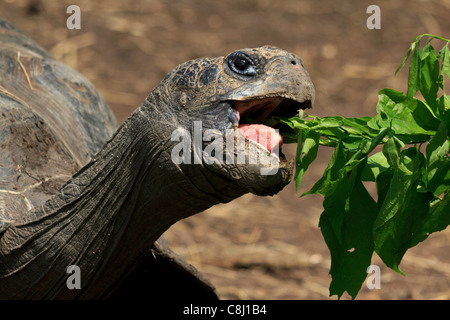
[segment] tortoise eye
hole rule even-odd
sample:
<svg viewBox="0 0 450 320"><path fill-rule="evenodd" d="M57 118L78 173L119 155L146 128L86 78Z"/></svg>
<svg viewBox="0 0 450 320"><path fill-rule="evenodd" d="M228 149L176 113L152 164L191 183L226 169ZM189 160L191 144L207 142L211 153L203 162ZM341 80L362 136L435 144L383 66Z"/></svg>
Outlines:
<svg viewBox="0 0 450 320"><path fill-rule="evenodd" d="M246 59L240 58L236 58L233 63L236 68L240 71L244 71L248 68L250 64L248 60Z"/></svg>
<svg viewBox="0 0 450 320"><path fill-rule="evenodd" d="M228 66L229 66L231 70L240 75L249 76L249 77L254 76L257 74L253 61L245 54L241 52L235 52L231 54L230 54L228 58Z"/></svg>

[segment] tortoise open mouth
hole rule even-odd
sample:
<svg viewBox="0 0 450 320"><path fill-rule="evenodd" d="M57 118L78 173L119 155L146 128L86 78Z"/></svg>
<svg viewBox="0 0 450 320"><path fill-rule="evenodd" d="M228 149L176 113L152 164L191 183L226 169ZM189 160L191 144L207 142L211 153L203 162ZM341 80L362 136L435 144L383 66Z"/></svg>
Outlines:
<svg viewBox="0 0 450 320"><path fill-rule="evenodd" d="M297 115L298 110L311 108L312 102L308 100L301 102L279 96L274 96L240 101L234 99L232 106L237 113L235 114L241 133L245 136L247 140L251 140L255 142L270 153L275 149L279 152L279 159L284 162L285 158L281 151L281 147L283 142L282 136L272 127L266 125L266 121L272 117L285 117L289 118Z"/></svg>

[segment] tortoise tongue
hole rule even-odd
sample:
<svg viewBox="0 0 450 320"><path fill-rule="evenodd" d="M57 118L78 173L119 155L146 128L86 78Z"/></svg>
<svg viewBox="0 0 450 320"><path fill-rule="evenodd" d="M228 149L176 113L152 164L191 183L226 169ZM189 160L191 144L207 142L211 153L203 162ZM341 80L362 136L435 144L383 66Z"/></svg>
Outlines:
<svg viewBox="0 0 450 320"><path fill-rule="evenodd" d="M234 106L239 115L237 119L245 118L250 115L253 120L260 123L264 123L269 114L278 107L283 100L283 97L267 97L258 99L239 101L235 101ZM259 144L270 152L271 154L275 147L280 147L282 143L282 138L274 128L261 124L242 124L238 126L242 134L249 140L251 140Z"/></svg>
<svg viewBox="0 0 450 320"><path fill-rule="evenodd" d="M268 126L260 124L242 124L238 126L242 134L248 139L258 143L265 148L271 153L278 145L278 150L282 143L282 138L280 134L274 129Z"/></svg>

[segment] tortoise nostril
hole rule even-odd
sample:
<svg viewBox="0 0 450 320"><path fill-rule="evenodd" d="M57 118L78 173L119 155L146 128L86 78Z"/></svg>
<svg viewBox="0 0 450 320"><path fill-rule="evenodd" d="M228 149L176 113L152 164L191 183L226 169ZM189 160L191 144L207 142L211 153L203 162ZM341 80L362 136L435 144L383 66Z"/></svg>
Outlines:
<svg viewBox="0 0 450 320"><path fill-rule="evenodd" d="M291 64L293 65L297 65L297 61L293 60L291 60Z"/></svg>

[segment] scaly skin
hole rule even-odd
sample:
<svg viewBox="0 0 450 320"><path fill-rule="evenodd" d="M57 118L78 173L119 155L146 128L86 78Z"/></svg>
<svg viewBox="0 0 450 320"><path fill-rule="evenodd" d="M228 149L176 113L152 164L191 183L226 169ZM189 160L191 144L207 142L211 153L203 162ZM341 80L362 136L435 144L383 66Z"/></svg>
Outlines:
<svg viewBox="0 0 450 320"><path fill-rule="evenodd" d="M114 124L100 133L82 128L100 125L95 117L113 122L109 111L101 111L96 115L88 114L90 101L103 110L103 101L87 81L79 75L62 66L35 44L1 20L0 43L11 43L0 48L0 55L9 61L1 64L0 73L10 75L1 79L0 108L4 117L1 134L7 146L1 156L7 168L0 197L0 299L37 299L106 298L121 290L121 286L145 260L152 245L173 223L220 203L228 202L249 192L264 196L275 194L291 181L293 163L280 160L259 147L249 148L249 142L237 128L244 118L254 116L260 121L271 115L294 115L299 108L309 108L314 98L314 88L299 58L281 49L270 47L238 50L224 57L195 59L180 65L167 75L142 104L117 130L107 142L108 131ZM232 141L236 143L230 155L235 161L228 163L174 163L170 154L177 142L171 139L173 133L181 128L192 135L196 121L201 121L201 130L214 129L222 139L203 141L202 148ZM69 290L66 285L68 265L78 265L81 271L82 285L81 290ZM52 84L63 83L73 96L61 96ZM277 169L275 174L261 176L261 170L268 162ZM60 188L43 188L58 178L66 183ZM244 164L237 161L239 150L246 150ZM56 125L59 116L62 123L74 121L73 125ZM151 280L140 285L151 287ZM99 141L105 142L102 147L95 147ZM85 154L79 152L79 148L84 145ZM32 149L37 152L33 158Z"/></svg>

